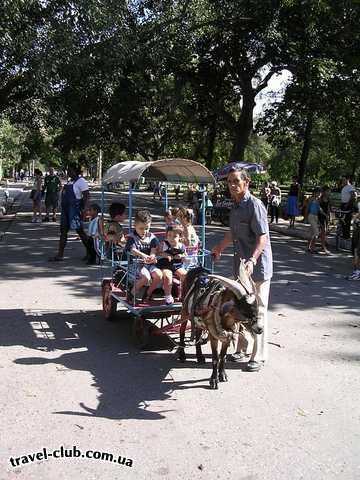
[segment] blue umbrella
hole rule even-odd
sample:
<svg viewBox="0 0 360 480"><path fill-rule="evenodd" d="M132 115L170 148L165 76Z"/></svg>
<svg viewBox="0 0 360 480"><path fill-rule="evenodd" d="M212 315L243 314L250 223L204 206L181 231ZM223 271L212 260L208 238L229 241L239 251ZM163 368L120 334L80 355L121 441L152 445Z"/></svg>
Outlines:
<svg viewBox="0 0 360 480"><path fill-rule="evenodd" d="M222 167L218 170L213 173L214 176L216 180L221 180L227 177L231 169L235 168L238 169L244 169L250 171L248 172L257 173L262 173L265 171L264 167L260 164L253 163L239 162L231 162Z"/></svg>

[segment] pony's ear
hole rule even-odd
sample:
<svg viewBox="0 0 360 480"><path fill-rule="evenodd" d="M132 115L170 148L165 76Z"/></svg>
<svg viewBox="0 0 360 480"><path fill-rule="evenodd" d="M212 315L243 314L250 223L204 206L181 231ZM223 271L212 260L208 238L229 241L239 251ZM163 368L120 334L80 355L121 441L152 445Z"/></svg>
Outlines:
<svg viewBox="0 0 360 480"><path fill-rule="evenodd" d="M245 260L241 260L240 262L239 269L239 275L237 280L240 284L246 291L248 295L254 295L255 293L255 285L253 281L248 275L245 268Z"/></svg>

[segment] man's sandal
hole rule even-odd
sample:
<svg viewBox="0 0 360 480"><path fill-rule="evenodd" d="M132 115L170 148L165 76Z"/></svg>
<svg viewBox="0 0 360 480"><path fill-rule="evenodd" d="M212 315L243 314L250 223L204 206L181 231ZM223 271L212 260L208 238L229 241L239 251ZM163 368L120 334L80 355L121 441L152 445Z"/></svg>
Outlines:
<svg viewBox="0 0 360 480"><path fill-rule="evenodd" d="M251 372L256 372L260 370L263 367L264 363L262 362L253 361L249 361L246 368L246 371Z"/></svg>
<svg viewBox="0 0 360 480"><path fill-rule="evenodd" d="M230 362L238 363L242 362L245 358L249 356L242 352L235 352L235 353L227 355L226 360Z"/></svg>

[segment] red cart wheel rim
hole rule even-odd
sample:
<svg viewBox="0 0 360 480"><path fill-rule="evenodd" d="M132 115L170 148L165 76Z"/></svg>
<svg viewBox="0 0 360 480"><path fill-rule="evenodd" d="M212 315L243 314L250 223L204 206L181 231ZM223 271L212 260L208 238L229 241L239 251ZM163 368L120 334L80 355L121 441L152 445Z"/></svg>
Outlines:
<svg viewBox="0 0 360 480"><path fill-rule="evenodd" d="M103 287L103 312L105 316L105 318L107 318L112 314L113 310L113 303L111 293L111 288L110 284L105 284Z"/></svg>

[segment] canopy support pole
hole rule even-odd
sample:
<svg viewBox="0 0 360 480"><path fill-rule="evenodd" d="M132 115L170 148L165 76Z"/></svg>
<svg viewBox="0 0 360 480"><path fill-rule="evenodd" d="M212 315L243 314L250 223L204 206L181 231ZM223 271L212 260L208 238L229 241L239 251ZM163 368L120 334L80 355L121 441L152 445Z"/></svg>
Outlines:
<svg viewBox="0 0 360 480"><path fill-rule="evenodd" d="M165 196L164 200L165 204L165 211L169 210L168 209L168 194L167 187L165 184Z"/></svg>
<svg viewBox="0 0 360 480"><path fill-rule="evenodd" d="M103 237L104 230L103 232L104 222L105 200L105 198L104 183L103 185L102 183L101 194L101 234ZM104 241L102 237L100 243L100 248L101 260L104 260L105 256L105 250Z"/></svg>
<svg viewBox="0 0 360 480"><path fill-rule="evenodd" d="M205 222L206 224L206 214L205 216L206 208L206 193L207 193L205 188L204 186L201 192L202 194L201 215L201 233L202 253L203 251L202 258L202 266L204 266L205 258L205 253L206 246L205 241L206 243L205 235L206 227Z"/></svg>
<svg viewBox="0 0 360 480"><path fill-rule="evenodd" d="M133 206L132 187L132 183L130 180L129 185L129 233L131 233L132 229L132 216Z"/></svg>

